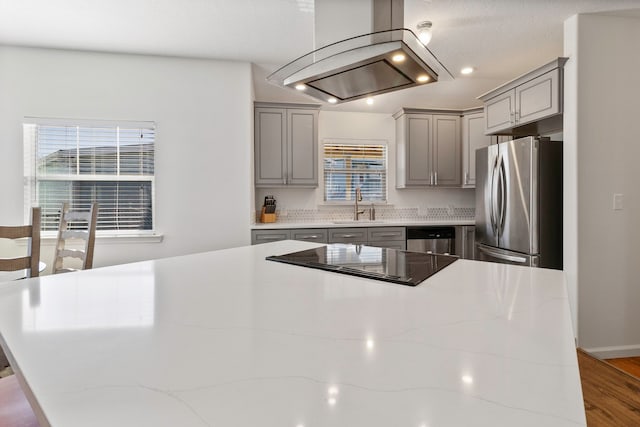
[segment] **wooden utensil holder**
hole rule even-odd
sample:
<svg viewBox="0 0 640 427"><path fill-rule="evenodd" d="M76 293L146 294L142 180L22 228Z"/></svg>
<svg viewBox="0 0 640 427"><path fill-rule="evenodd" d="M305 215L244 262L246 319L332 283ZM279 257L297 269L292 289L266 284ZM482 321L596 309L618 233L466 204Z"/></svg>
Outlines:
<svg viewBox="0 0 640 427"><path fill-rule="evenodd" d="M262 207L261 212L260 218L260 222L265 223L272 223L276 222L276 213L265 213L265 207Z"/></svg>

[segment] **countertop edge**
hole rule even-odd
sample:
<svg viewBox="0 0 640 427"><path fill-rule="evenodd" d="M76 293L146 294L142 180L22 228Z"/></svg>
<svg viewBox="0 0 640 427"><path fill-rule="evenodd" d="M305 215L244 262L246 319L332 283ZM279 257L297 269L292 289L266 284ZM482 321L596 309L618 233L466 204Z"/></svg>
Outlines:
<svg viewBox="0 0 640 427"><path fill-rule="evenodd" d="M250 225L250 230L285 229L297 229L320 228L347 228L372 227L427 226L471 226L475 225L475 220L471 219L463 220L458 220L453 219L449 220L427 220L423 221L401 220L383 220L379 222L369 222L365 221L359 222L350 222L346 223L342 222L337 223L333 222L301 222L259 223Z"/></svg>

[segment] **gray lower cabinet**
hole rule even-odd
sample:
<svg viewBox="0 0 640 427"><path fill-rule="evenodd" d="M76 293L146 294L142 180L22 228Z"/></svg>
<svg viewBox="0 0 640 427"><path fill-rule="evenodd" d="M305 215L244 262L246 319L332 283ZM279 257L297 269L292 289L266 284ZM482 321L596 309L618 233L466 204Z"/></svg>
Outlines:
<svg viewBox="0 0 640 427"><path fill-rule="evenodd" d="M368 229L367 241L369 246L389 248L393 249L406 250L406 227L373 227Z"/></svg>
<svg viewBox="0 0 640 427"><path fill-rule="evenodd" d="M280 187L284 186L317 187L318 183L318 106L310 105L280 104L256 103L254 122L255 134L254 139L255 183L255 187Z"/></svg>
<svg viewBox="0 0 640 427"><path fill-rule="evenodd" d="M275 230L251 230L251 243L252 245L277 241L286 240L290 239L291 235L290 230L284 230L279 229Z"/></svg>
<svg viewBox="0 0 640 427"><path fill-rule="evenodd" d="M290 231L292 240L297 240L313 242L322 243L328 243L328 234L327 229L291 229Z"/></svg>
<svg viewBox="0 0 640 427"><path fill-rule="evenodd" d="M468 259L475 259L475 226L463 226L463 243L464 251L463 258Z"/></svg>
<svg viewBox="0 0 640 427"><path fill-rule="evenodd" d="M251 230L251 241L253 245L257 244L290 239L304 241L320 243L346 243L359 244L404 250L406 249L406 236L405 227L359 227L355 228L335 228L285 229Z"/></svg>
<svg viewBox="0 0 640 427"><path fill-rule="evenodd" d="M455 255L456 255L463 259L475 259L475 225L469 226L456 226L455 229L456 236L455 237Z"/></svg>
<svg viewBox="0 0 640 427"><path fill-rule="evenodd" d="M363 227L357 228L340 228L328 229L328 243L345 243L362 244L366 244L368 240L367 228Z"/></svg>

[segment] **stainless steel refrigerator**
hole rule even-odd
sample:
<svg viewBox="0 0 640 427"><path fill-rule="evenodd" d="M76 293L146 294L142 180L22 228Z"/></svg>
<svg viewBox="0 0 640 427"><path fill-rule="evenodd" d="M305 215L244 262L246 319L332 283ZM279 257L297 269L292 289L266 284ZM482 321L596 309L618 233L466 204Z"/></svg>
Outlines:
<svg viewBox="0 0 640 427"><path fill-rule="evenodd" d="M551 142L548 138L526 137L485 147L476 151L476 249L475 258L479 260L538 267L562 269L562 142Z"/></svg>

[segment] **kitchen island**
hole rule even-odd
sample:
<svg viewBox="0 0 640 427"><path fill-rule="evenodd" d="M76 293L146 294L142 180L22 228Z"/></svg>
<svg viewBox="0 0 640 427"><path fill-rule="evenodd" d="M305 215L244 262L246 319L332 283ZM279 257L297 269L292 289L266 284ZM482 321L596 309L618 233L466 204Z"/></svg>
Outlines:
<svg viewBox="0 0 640 427"><path fill-rule="evenodd" d="M500 426L586 426L564 274L559 271L459 260L415 287L411 287L267 261L264 257L320 246L307 242L284 241L0 284L0 342L46 427L107 426L369 427Z"/></svg>

